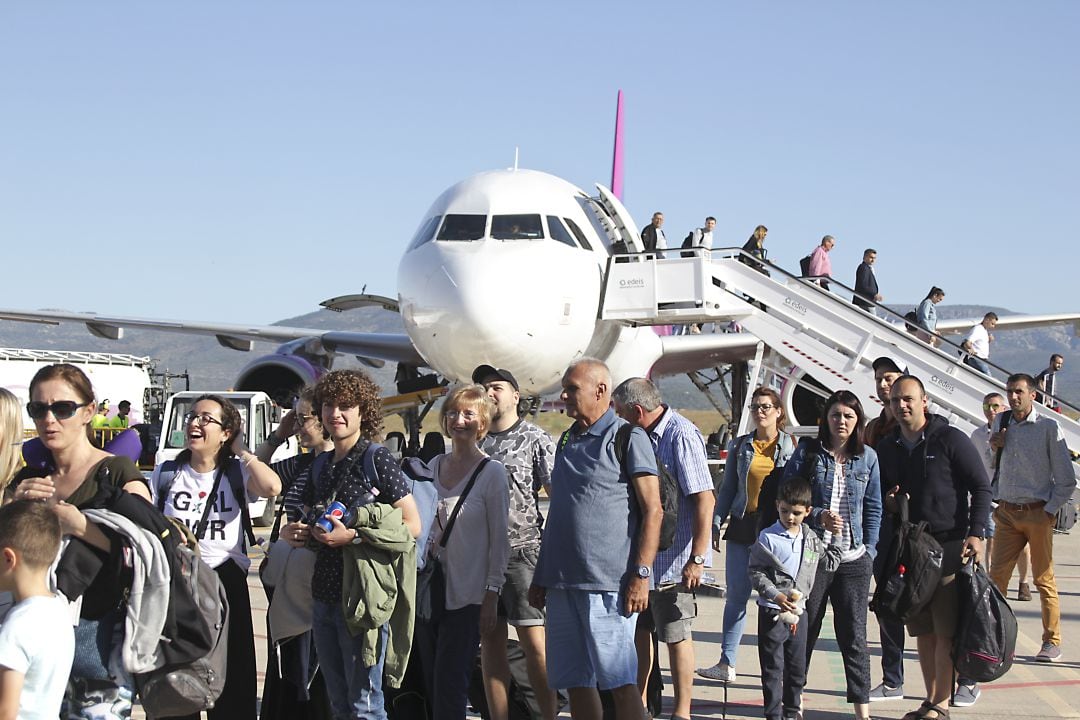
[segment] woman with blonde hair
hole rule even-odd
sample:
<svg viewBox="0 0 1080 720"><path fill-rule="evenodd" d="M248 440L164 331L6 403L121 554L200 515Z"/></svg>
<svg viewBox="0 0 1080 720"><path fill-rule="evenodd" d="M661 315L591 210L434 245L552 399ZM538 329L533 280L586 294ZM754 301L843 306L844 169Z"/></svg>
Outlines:
<svg viewBox="0 0 1080 720"><path fill-rule="evenodd" d="M431 464L439 500L431 532L418 551L427 553L427 563L436 563L445 582L432 584L432 618L418 630L422 637L422 660L435 720L464 720L469 683L482 632L490 632L495 625L499 594L504 580L509 554L508 532L509 492L505 466L487 457L477 446L490 427L492 403L483 385L467 385L453 390L444 402L440 414L442 432L451 438L451 451L435 457Z"/></svg>
<svg viewBox="0 0 1080 720"><path fill-rule="evenodd" d="M779 394L771 388L759 387L752 393L749 413L756 430L733 440L728 448L728 457L723 480L718 491L714 514L714 545L718 550L720 528L727 517L725 565L727 584L723 623L721 656L716 665L696 671L702 677L732 683L736 678L736 656L746 622L746 606L752 590L748 573L750 549L757 539L759 514L758 499L765 480L775 468L783 467L796 448L791 436L782 430L786 425L786 417Z"/></svg>
<svg viewBox="0 0 1080 720"><path fill-rule="evenodd" d="M7 389L0 387L0 497L4 494L13 477L22 465L21 452L23 437L22 408L17 397Z"/></svg>

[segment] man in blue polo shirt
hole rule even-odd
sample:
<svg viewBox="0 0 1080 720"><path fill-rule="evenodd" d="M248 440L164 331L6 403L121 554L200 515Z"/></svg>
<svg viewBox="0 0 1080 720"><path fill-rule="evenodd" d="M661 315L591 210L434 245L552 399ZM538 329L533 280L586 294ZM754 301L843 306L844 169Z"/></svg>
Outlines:
<svg viewBox="0 0 1080 720"><path fill-rule="evenodd" d="M576 720L600 720L602 714L597 688L612 691L618 720L640 720L644 710L636 683L637 660L634 639L637 614L647 608L662 515L655 458L650 440L642 429L634 427L630 433L624 472L615 450L616 432L626 423L610 409L611 377L607 366L598 360L585 357L571 365L563 376L561 396L567 415L576 421L560 440L551 479L551 502L529 600L535 607L547 607L547 656L550 687L567 690Z"/></svg>

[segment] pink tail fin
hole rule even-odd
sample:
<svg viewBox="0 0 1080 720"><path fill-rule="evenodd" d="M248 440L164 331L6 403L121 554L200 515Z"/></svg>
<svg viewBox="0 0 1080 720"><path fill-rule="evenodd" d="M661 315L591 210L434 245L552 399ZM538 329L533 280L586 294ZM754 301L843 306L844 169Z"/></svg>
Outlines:
<svg viewBox="0 0 1080 720"><path fill-rule="evenodd" d="M619 89L617 99L617 106L612 167L611 190L616 198L623 201L623 94Z"/></svg>

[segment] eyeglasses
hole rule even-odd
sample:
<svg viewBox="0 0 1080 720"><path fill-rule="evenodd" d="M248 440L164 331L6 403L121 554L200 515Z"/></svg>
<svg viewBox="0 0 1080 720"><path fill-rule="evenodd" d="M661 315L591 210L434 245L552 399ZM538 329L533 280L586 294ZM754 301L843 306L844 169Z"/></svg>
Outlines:
<svg viewBox="0 0 1080 720"><path fill-rule="evenodd" d="M315 415L306 414L302 414L294 411L294 416L296 425L301 427L305 425L315 418Z"/></svg>
<svg viewBox="0 0 1080 720"><path fill-rule="evenodd" d="M77 403L73 401L57 401L50 404L39 401L29 401L26 406L27 414L34 420L39 420L44 418L50 411L57 420L64 420L72 418L77 410L86 406L90 403Z"/></svg>
<svg viewBox="0 0 1080 720"><path fill-rule="evenodd" d="M773 410L776 406L766 403L761 404L752 404L748 407L752 412L756 412L763 411L767 413Z"/></svg>
<svg viewBox="0 0 1080 720"><path fill-rule="evenodd" d="M1001 403L994 403L992 404L986 403L983 404L983 409L993 409L997 410L1005 407L1005 405Z"/></svg>
<svg viewBox="0 0 1080 720"><path fill-rule="evenodd" d="M193 422L200 427L204 427L210 424L217 424L223 427L223 423L213 416L208 413L197 414L193 412L188 412L183 417L183 421L185 425L189 424Z"/></svg>
<svg viewBox="0 0 1080 720"><path fill-rule="evenodd" d="M446 413L448 418L460 417L468 421L474 420L479 417L478 413L472 410L453 410Z"/></svg>

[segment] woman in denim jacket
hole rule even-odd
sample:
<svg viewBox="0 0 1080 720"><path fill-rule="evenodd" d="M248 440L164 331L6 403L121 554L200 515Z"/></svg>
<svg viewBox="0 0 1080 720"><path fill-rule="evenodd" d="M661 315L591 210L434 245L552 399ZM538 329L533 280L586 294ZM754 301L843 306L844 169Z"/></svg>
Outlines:
<svg viewBox="0 0 1080 720"><path fill-rule="evenodd" d="M870 662L866 642L867 599L881 520L882 504L879 469L875 450L863 444L864 411L857 397L848 390L834 392L827 400L817 439L802 440L785 469L785 478L806 477L812 486L812 509L807 523L822 536L825 546L831 545L840 550L840 565L834 570L820 564L806 610L809 621L807 644L807 667L822 624L827 601L832 602L835 635L842 654L847 684L847 702L855 704L855 718L869 718Z"/></svg>
<svg viewBox="0 0 1080 720"><path fill-rule="evenodd" d="M753 392L749 408L756 431L737 438L728 445L728 459L714 512L714 546L718 550L720 528L730 513L730 521L725 535L726 547L725 573L727 586L724 612L721 656L717 664L697 671L702 677L727 682L735 681L736 654L743 633L746 617L746 606L752 590L748 573L750 549L757 539L758 525L757 501L762 483L775 467L782 467L795 450L791 435L781 431L786 425L786 418L778 394L770 388L760 387Z"/></svg>

